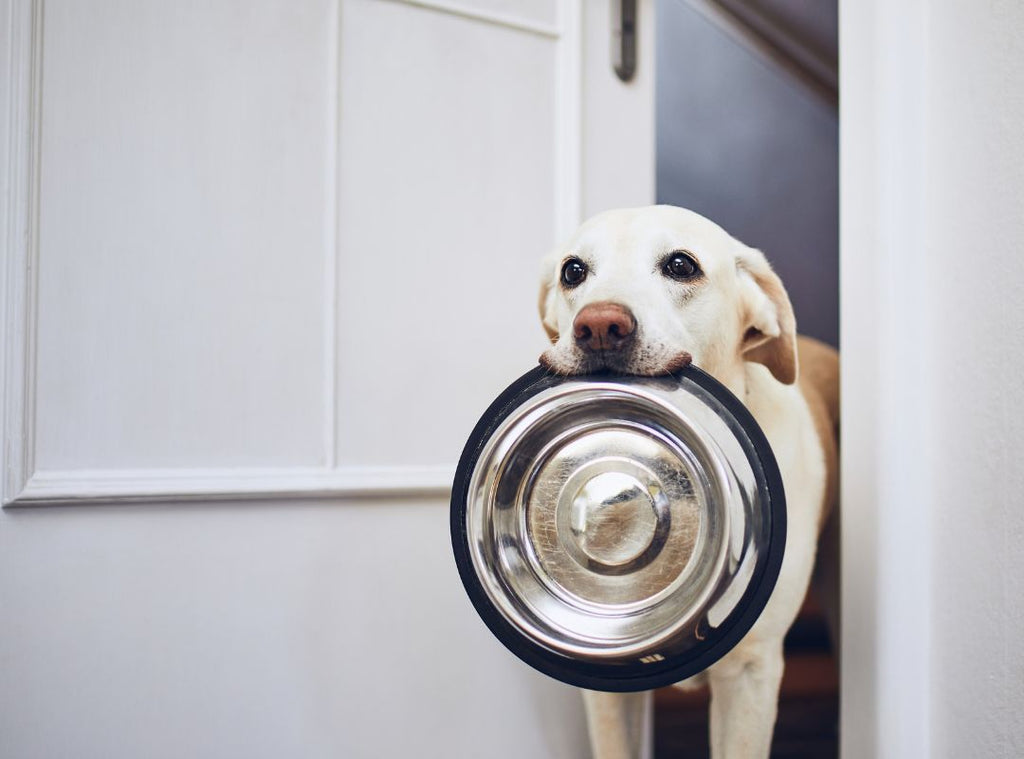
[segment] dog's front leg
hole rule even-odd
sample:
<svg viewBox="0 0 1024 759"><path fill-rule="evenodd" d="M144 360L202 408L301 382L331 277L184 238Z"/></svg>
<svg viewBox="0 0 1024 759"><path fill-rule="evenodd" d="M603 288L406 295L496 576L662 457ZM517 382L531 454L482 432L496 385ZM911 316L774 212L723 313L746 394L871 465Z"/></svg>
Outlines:
<svg viewBox="0 0 1024 759"><path fill-rule="evenodd" d="M650 692L632 693L610 693L584 690L583 694L593 759L646 759L648 752L648 738L650 730L651 708L651 696Z"/></svg>
<svg viewBox="0 0 1024 759"><path fill-rule="evenodd" d="M710 669L709 678L711 693L710 720L711 759L765 759L769 757L774 726L777 714L778 696L784 665L781 641L743 643Z"/></svg>

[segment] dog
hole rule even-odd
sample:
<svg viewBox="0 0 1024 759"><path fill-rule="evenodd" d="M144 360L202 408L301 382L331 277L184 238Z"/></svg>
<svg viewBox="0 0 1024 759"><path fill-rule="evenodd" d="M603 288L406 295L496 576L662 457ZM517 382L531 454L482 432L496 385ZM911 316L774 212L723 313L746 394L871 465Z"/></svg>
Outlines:
<svg viewBox="0 0 1024 759"><path fill-rule="evenodd" d="M669 206L606 211L590 219L544 262L539 304L541 321L552 343L539 360L548 370L565 376L603 371L640 375L663 375L693 363L723 384L747 406L765 433L777 458L787 496L788 522L786 548L778 581L763 613L745 637L722 659L678 687L711 686L710 741L712 759L768 758L783 670L783 639L800 610L811 580L819 533L837 498L838 424L838 353L822 343L797 335L793 310L784 286L764 256L696 212ZM644 731L637 721L643 695L584 692L590 738L596 759L623 759L640 755Z"/></svg>

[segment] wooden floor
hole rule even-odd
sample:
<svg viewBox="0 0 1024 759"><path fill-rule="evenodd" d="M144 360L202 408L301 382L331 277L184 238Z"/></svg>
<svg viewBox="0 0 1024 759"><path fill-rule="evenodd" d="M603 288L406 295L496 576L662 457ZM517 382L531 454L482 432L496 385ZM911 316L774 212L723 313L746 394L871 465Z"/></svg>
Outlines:
<svg viewBox="0 0 1024 759"><path fill-rule="evenodd" d="M838 669L829 649L827 629L820 611L812 604L807 604L786 639L786 668L781 690L779 709L771 756L775 759L833 759L838 756ZM684 692L671 687L655 691L655 759L686 759L707 757L709 752L707 718L708 690Z"/></svg>

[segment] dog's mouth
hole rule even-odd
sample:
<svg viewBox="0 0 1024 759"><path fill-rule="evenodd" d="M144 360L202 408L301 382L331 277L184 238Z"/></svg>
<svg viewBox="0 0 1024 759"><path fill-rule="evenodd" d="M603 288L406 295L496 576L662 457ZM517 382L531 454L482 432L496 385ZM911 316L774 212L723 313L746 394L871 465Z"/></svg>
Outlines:
<svg viewBox="0 0 1024 759"><path fill-rule="evenodd" d="M542 354L539 359L539 364L552 373L564 376L603 374L645 376L666 376L682 370L692 363L692 355L686 351L679 351L673 354L656 357L644 354L625 354L615 351L576 352L570 357L562 357L552 348Z"/></svg>

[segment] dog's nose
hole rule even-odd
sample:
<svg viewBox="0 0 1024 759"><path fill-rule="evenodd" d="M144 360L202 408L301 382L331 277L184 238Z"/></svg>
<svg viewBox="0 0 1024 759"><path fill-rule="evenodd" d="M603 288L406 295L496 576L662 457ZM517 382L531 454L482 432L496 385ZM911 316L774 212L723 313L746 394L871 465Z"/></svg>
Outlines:
<svg viewBox="0 0 1024 759"><path fill-rule="evenodd" d="M617 351L625 347L632 339L635 333L636 321L630 310L619 304L611 302L600 302L587 305L577 314L573 324L576 343L586 351Z"/></svg>

